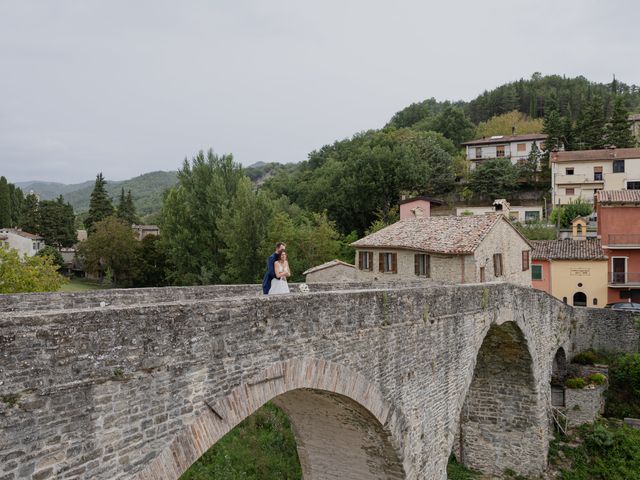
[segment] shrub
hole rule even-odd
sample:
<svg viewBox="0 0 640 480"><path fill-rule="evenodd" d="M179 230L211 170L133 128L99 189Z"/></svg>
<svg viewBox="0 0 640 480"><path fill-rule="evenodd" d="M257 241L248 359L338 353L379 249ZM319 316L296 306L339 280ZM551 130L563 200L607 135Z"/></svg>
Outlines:
<svg viewBox="0 0 640 480"><path fill-rule="evenodd" d="M619 418L630 417L640 417L640 353L622 355L617 358L610 364L609 377L609 387L606 393L605 415Z"/></svg>
<svg viewBox="0 0 640 480"><path fill-rule="evenodd" d="M600 373L594 373L590 375L589 375L587 379L590 383L597 385L603 385L606 381L606 376Z"/></svg>
<svg viewBox="0 0 640 480"><path fill-rule="evenodd" d="M566 387L572 389L582 389L587 385L586 381L582 378L571 378L566 380Z"/></svg>
<svg viewBox="0 0 640 480"><path fill-rule="evenodd" d="M586 351L577 354L571 362L583 365L592 365L598 362L598 356L595 352L591 351Z"/></svg>

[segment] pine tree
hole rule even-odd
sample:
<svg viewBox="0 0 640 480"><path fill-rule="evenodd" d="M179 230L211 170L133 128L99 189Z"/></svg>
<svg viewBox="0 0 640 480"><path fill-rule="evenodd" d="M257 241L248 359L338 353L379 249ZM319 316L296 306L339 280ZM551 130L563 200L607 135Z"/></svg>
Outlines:
<svg viewBox="0 0 640 480"><path fill-rule="evenodd" d="M31 233L38 233L39 220L38 210L39 204L38 197L33 193L31 193L25 197L22 208L19 225L22 230Z"/></svg>
<svg viewBox="0 0 640 480"><path fill-rule="evenodd" d="M101 172L96 177L94 188L91 194L89 210L88 215L84 222L85 226L89 232L92 232L94 224L110 216L114 213L114 210L111 199L106 191L106 183Z"/></svg>
<svg viewBox="0 0 640 480"><path fill-rule="evenodd" d="M73 209L71 205L64 202L64 198L60 195L56 200L49 200L41 201L38 206L38 226L37 230L39 234L43 236L47 245L58 247L70 247L75 243L76 239L75 227L74 225L75 219Z"/></svg>
<svg viewBox="0 0 640 480"><path fill-rule="evenodd" d="M630 129L630 123L628 119L629 113L627 109L625 108L622 97L618 96L615 99L612 115L610 120L606 128L606 139L608 144L620 148L627 148L635 146L635 140Z"/></svg>
<svg viewBox="0 0 640 480"><path fill-rule="evenodd" d="M0 179L0 227L5 227L3 228L11 227L11 198L9 186L6 178L3 175Z"/></svg>
<svg viewBox="0 0 640 480"><path fill-rule="evenodd" d="M116 217L122 220L129 225L136 224L140 222L137 216L136 211L131 192L130 189L125 196L124 188L122 188L116 212Z"/></svg>
<svg viewBox="0 0 640 480"><path fill-rule="evenodd" d="M582 150L595 149L600 149L604 148L606 141L606 120L603 99L599 96L593 96L589 103L583 111L578 119L576 127L577 139L577 147Z"/></svg>

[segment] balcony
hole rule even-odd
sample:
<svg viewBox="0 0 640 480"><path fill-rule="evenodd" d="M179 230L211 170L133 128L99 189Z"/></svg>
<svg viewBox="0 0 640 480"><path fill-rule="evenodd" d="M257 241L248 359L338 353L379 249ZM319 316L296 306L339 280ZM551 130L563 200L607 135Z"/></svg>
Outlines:
<svg viewBox="0 0 640 480"><path fill-rule="evenodd" d="M591 178L584 174L575 174L573 175L559 174L555 176L555 185L570 184L599 184L604 183L604 180L600 179Z"/></svg>
<svg viewBox="0 0 640 480"><path fill-rule="evenodd" d="M609 272L609 286L612 287L640 286L640 272Z"/></svg>
<svg viewBox="0 0 640 480"><path fill-rule="evenodd" d="M608 242L607 246L611 248L640 248L640 234L608 234Z"/></svg>

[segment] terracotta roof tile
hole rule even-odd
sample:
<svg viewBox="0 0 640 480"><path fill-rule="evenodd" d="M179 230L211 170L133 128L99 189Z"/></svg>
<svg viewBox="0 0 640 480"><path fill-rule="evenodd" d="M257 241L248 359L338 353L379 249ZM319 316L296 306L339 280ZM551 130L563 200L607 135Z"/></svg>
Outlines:
<svg viewBox="0 0 640 480"><path fill-rule="evenodd" d="M533 246L532 257L533 260L607 260L602 249L600 239L588 239L580 240L564 239L562 240L539 240L531 241Z"/></svg>
<svg viewBox="0 0 640 480"><path fill-rule="evenodd" d="M489 137L480 139L477 139L462 143L461 145L475 145L496 144L516 142L520 141L537 140L543 141L547 138L547 134L522 134L520 135L509 135Z"/></svg>
<svg viewBox="0 0 640 480"><path fill-rule="evenodd" d="M39 235L30 233L17 229L11 228L7 228L9 229L4 229L4 231L27 238L35 240L43 239L43 237Z"/></svg>
<svg viewBox="0 0 640 480"><path fill-rule="evenodd" d="M503 217L496 214L485 214L487 215L464 216L439 216L420 218L413 218L402 220L380 230L351 244L357 248L396 248L447 254L472 254L492 227Z"/></svg>
<svg viewBox="0 0 640 480"><path fill-rule="evenodd" d="M640 203L640 190L600 190L597 194L597 202L603 204L626 203Z"/></svg>
<svg viewBox="0 0 640 480"><path fill-rule="evenodd" d="M627 159L640 159L640 148L611 148L607 149L591 150L553 152L551 156L551 161L555 163L575 161L593 161L604 160Z"/></svg>

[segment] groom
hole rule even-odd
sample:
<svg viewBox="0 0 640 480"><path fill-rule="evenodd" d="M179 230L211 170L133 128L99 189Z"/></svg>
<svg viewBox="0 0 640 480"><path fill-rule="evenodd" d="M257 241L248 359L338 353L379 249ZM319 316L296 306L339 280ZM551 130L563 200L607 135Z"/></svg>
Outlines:
<svg viewBox="0 0 640 480"><path fill-rule="evenodd" d="M264 276L262 286L263 290L263 294L267 295L271 287L271 283L272 279L276 278L275 271L275 262L279 259L280 253L284 251L286 246L283 242L278 242L276 245L276 249L274 253L268 257L267 262L267 270Z"/></svg>

